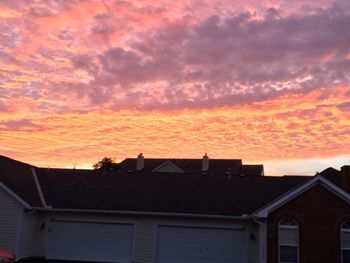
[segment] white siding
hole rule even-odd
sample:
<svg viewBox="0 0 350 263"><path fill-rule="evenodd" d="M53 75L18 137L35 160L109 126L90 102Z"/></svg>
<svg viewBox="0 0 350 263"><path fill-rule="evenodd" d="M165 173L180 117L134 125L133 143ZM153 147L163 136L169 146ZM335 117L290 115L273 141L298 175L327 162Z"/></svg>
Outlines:
<svg viewBox="0 0 350 263"><path fill-rule="evenodd" d="M260 240L259 229L257 225L258 224L249 223L251 224L247 224L248 244L248 262L251 263L257 263L259 258L258 256L259 254L259 244Z"/></svg>
<svg viewBox="0 0 350 263"><path fill-rule="evenodd" d="M135 261L137 263L149 263L153 262L154 249L155 235L155 226L153 221L147 220L143 218L138 219L140 220L135 221L136 223L134 236L135 234L135 251L134 249Z"/></svg>
<svg viewBox="0 0 350 263"><path fill-rule="evenodd" d="M32 213L34 214L29 213L28 215L24 214L22 222L23 222L21 233L20 250L20 252L18 256L23 257L27 257L40 256L38 253L37 249L38 241L41 235L43 235L43 230L40 230L40 222L38 213Z"/></svg>
<svg viewBox="0 0 350 263"><path fill-rule="evenodd" d="M20 228L21 218L23 208L19 202L2 189L0 187L0 205L1 209L0 216L0 247L8 250L14 253L18 253L17 249L19 244L17 242Z"/></svg>
<svg viewBox="0 0 350 263"><path fill-rule="evenodd" d="M247 263L256 263L258 248L258 235L257 228L254 223L250 223L243 221L208 219L194 219L186 218L164 217L134 216L112 215L102 215L63 213L53 213L45 215L46 220L52 219L67 220L81 220L101 222L122 223L129 223L134 224L134 241L133 262L138 263L154 263L156 254L156 243L157 227L160 225L169 225L203 227L226 228L243 228L247 242L247 246L246 251L242 251L247 255ZM39 251L45 251L45 237L38 240L39 247ZM44 232L47 234L47 228Z"/></svg>

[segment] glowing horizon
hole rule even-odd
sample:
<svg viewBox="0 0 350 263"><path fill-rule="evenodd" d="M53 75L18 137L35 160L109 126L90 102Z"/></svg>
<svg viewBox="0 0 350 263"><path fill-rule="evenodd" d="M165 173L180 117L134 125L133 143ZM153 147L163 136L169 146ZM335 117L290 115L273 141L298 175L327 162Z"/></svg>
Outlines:
<svg viewBox="0 0 350 263"><path fill-rule="evenodd" d="M288 174L312 174L329 166L337 168L350 163L350 33L347 26L350 22L350 2L343 0L301 1L232 1L158 0L148 4L143 1L87 0L65 1L36 1L32 3L5 0L0 3L0 154L39 166L89 168L104 156L115 157L119 161L142 152L147 157L200 158L206 151L211 158L242 159L244 163L263 163L267 175Z"/></svg>

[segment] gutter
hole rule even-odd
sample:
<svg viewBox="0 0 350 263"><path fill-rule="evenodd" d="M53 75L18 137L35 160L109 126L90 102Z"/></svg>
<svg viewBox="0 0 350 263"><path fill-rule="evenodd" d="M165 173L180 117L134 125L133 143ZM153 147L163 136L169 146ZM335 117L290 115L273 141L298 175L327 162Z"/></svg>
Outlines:
<svg viewBox="0 0 350 263"><path fill-rule="evenodd" d="M128 215L151 216L176 217L197 218L217 219L246 220L250 220L253 218L247 215L237 216L223 216L219 215L201 214L179 213L154 212L134 211L127 211L105 210L83 209L74 209L54 208L46 206L46 208L38 207L33 207L33 210L40 211L51 212L55 212L78 213L84 213L107 214Z"/></svg>

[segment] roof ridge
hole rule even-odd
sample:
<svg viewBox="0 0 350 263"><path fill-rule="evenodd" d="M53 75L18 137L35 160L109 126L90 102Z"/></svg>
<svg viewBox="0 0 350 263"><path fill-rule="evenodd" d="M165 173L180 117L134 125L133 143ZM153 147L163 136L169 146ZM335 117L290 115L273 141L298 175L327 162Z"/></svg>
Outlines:
<svg viewBox="0 0 350 263"><path fill-rule="evenodd" d="M28 163L27 163L20 161L17 160L3 155L0 155L0 159L2 159L6 161L10 161L10 162L22 165L30 166L31 167L35 167L35 166Z"/></svg>

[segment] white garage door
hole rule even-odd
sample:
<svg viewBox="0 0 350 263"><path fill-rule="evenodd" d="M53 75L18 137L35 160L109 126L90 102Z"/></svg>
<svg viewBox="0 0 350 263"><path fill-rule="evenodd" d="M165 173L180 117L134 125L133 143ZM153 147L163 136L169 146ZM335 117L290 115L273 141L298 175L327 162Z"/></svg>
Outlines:
<svg viewBox="0 0 350 263"><path fill-rule="evenodd" d="M129 224L96 223L84 222L61 221L51 221L49 226L47 254L48 259L80 260L85 261L116 262L131 262L132 254L132 247L133 225Z"/></svg>
<svg viewBox="0 0 350 263"><path fill-rule="evenodd" d="M241 263L246 262L247 255L247 251L244 232L243 230L229 229L207 228L179 227L161 226L158 228L157 243L157 263Z"/></svg>

